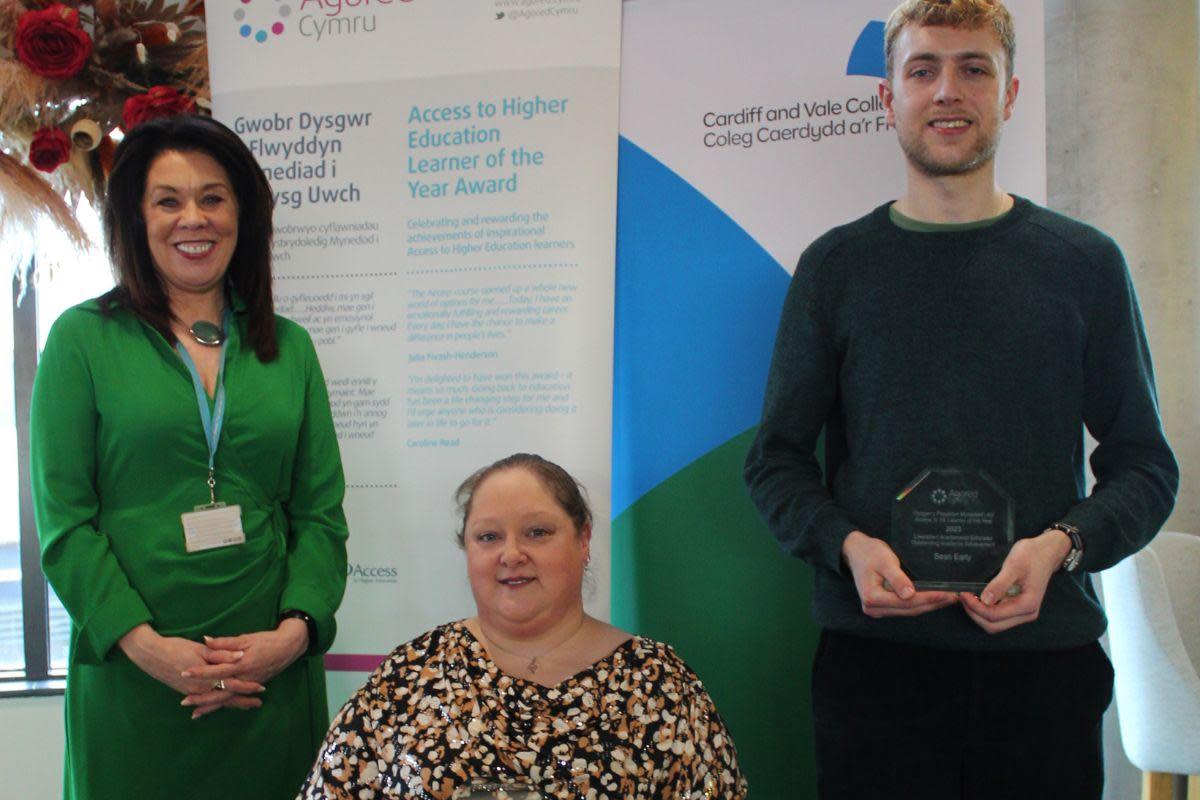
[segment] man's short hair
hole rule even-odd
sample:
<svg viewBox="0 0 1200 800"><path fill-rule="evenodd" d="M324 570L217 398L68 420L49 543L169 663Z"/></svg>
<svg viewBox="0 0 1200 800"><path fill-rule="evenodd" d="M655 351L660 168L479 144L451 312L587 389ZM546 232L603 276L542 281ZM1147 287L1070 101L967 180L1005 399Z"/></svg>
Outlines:
<svg viewBox="0 0 1200 800"><path fill-rule="evenodd" d="M888 80L892 78L894 44L901 30L908 24L974 29L990 26L995 30L1002 44L1006 56L1008 78L1012 79L1015 57L1016 42L1012 16L1000 0L904 0L890 15L885 27L885 60Z"/></svg>

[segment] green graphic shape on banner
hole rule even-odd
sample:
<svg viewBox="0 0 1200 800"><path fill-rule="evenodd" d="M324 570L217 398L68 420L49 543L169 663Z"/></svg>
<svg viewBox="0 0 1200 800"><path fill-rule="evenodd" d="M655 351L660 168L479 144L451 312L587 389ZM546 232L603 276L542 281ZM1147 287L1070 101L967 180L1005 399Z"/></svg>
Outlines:
<svg viewBox="0 0 1200 800"><path fill-rule="evenodd" d="M698 459L649 491L613 521L612 619L616 625L671 644L700 676L730 729L754 800L802 800L816 795L811 723L810 672L818 633L810 613L811 568L781 553L752 505L741 478L744 458L757 429L753 427Z"/></svg>

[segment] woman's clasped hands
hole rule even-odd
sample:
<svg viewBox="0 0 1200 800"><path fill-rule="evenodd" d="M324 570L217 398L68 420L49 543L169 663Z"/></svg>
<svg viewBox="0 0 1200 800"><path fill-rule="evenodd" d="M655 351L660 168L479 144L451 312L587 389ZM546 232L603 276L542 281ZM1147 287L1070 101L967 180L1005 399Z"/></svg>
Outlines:
<svg viewBox="0 0 1200 800"><path fill-rule="evenodd" d="M308 647L308 631L304 621L292 618L281 620L277 629L226 637L204 637L205 645L198 645L203 663L183 670L180 676L186 680L199 682L201 686L188 692L181 705L195 707L191 718L195 719L224 707L247 709L260 707L263 703L257 695L265 691L267 683L305 653Z"/></svg>
<svg viewBox="0 0 1200 800"><path fill-rule="evenodd" d="M184 695L180 705L193 708L192 720L222 708L253 709L263 705L258 695L265 691L268 682L306 652L308 645L308 632L303 620L283 619L275 630L255 632L231 637L206 637L203 644L179 637L162 636L147 624L136 627L121 639L121 648L138 667L151 676Z"/></svg>

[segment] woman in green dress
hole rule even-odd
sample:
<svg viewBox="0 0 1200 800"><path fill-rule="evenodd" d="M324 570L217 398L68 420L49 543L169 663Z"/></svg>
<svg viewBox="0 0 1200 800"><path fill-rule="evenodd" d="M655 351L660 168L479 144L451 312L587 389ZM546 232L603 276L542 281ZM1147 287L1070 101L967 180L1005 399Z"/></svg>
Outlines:
<svg viewBox="0 0 1200 800"><path fill-rule="evenodd" d="M66 719L65 798L286 798L295 794L328 724L322 654L331 644L346 577L344 478L324 380L310 338L300 326L273 314L270 259L272 194L266 178L241 140L221 124L205 117L187 116L150 121L131 131L117 150L104 217L108 247L118 280L112 292L64 312L49 334L35 381L31 427L35 506L45 573L71 617Z"/></svg>

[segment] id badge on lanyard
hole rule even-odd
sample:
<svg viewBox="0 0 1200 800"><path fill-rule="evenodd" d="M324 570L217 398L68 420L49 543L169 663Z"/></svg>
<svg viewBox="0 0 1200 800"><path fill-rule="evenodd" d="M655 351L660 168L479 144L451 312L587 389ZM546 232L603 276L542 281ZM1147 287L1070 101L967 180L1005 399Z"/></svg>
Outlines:
<svg viewBox="0 0 1200 800"><path fill-rule="evenodd" d="M185 549L189 553L199 552L215 548L241 544L245 542L239 505L230 505L216 500L215 458L226 409L226 394L224 384L224 371L227 343L222 343L217 387L212 410L210 412L206 393L198 369L183 345L178 341L176 347L191 375L196 393L202 423L209 452L207 484L210 497L210 503L195 506L192 511L181 514ZM226 326L227 331L231 322L227 313Z"/></svg>

